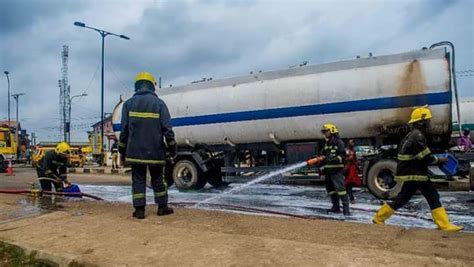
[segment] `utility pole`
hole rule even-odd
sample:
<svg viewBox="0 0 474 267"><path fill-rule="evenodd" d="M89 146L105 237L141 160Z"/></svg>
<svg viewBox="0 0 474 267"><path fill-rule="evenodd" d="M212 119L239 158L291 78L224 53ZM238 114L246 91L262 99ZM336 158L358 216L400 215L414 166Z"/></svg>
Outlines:
<svg viewBox="0 0 474 267"><path fill-rule="evenodd" d="M88 26L84 23L75 21L74 24L76 26L85 28L93 30L99 33L102 39L102 54L101 58L102 62L101 79L101 139L100 137L101 143L101 150L100 148L101 154L103 151L104 141L104 55L105 41L105 37L109 35L115 36L126 40L130 40L130 38L124 35L120 35L103 30Z"/></svg>
<svg viewBox="0 0 474 267"><path fill-rule="evenodd" d="M67 138L68 136L67 142L70 143L71 132L70 128L71 122L72 102L73 99L77 97L83 97L88 95L85 93L82 94L78 95L75 95L69 98L68 101L69 112L68 113L69 118L68 119L69 124L67 126Z"/></svg>
<svg viewBox="0 0 474 267"><path fill-rule="evenodd" d="M15 137L17 145L16 151L17 153L17 161L19 158L19 152L20 145L18 133L19 131L19 97L26 94L22 93L16 93L18 94L14 94L10 95L16 100L16 123L17 123L15 131Z"/></svg>
<svg viewBox="0 0 474 267"><path fill-rule="evenodd" d="M5 76L6 75L8 86L8 124L9 128L11 127L10 122L11 118L10 117L10 82L9 78L8 74L9 76L9 71L4 71Z"/></svg>
<svg viewBox="0 0 474 267"><path fill-rule="evenodd" d="M58 81L60 90L60 97L59 101L60 109L60 130L63 135L63 141L67 142L71 138L67 135L70 133L70 116L68 113L70 109L69 105L70 91L70 86L68 83L68 66L69 50L67 45L63 45L63 49L61 53L62 64L61 71L62 75L60 80Z"/></svg>
<svg viewBox="0 0 474 267"><path fill-rule="evenodd" d="M33 131L31 134L32 144L34 146L36 146L36 135Z"/></svg>

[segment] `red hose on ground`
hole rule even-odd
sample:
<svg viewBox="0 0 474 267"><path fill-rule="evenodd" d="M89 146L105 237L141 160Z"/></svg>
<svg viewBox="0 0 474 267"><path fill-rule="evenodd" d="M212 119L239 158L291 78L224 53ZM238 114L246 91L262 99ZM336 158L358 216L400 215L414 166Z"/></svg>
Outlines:
<svg viewBox="0 0 474 267"><path fill-rule="evenodd" d="M85 193L80 192L76 193L60 192L44 191L40 191L40 193L47 195L56 195L68 197L87 197L96 200L102 201L103 199L99 197L95 196ZM0 193L9 194L31 194L32 192L31 190L19 189L0 189Z"/></svg>
<svg viewBox="0 0 474 267"><path fill-rule="evenodd" d="M87 197L96 200L102 201L103 199L99 197L95 196L85 193L79 192L75 193L69 192L60 192L46 191L42 191L43 194L50 195L54 195L74 197Z"/></svg>
<svg viewBox="0 0 474 267"><path fill-rule="evenodd" d="M9 194L18 194L31 193L31 190L15 189L0 189L0 193Z"/></svg>
<svg viewBox="0 0 474 267"><path fill-rule="evenodd" d="M252 212L263 213L284 216L293 217L297 218L315 220L315 219L330 220L336 220L333 218L329 218L322 216L315 216L301 215L289 213L270 210L241 206L225 204L220 204L206 203L205 206L210 206L227 209L243 211ZM199 202L171 202L168 204L173 205L184 206L197 204Z"/></svg>

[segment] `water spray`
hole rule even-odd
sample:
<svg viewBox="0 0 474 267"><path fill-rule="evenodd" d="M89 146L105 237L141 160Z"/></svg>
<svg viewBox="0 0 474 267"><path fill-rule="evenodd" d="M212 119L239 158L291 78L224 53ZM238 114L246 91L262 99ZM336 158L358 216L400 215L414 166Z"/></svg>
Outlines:
<svg viewBox="0 0 474 267"><path fill-rule="evenodd" d="M222 193L199 202L193 205L193 207L197 207L203 204L207 204L214 200L222 197L222 196L230 194L241 190L247 187L264 181L276 176L302 168L308 166L315 165L323 161L326 158L323 156L319 156L302 162L290 165L278 170L273 171L269 173L257 178L246 183L235 187Z"/></svg>

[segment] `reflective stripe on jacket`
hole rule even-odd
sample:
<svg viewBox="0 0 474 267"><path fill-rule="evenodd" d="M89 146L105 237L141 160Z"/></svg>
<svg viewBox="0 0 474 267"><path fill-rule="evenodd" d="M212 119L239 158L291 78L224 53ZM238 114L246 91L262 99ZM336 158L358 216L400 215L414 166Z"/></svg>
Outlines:
<svg viewBox="0 0 474 267"><path fill-rule="evenodd" d="M326 158L323 163L322 167L324 173L332 173L343 169L346 155L344 144L340 137L337 135L333 135L330 139L325 142L321 154Z"/></svg>
<svg viewBox="0 0 474 267"><path fill-rule="evenodd" d="M400 144L397 157L398 161L397 169L395 177L396 181L427 181L429 178L427 174L428 172L428 165L435 163L437 160L435 156L433 156L427 145L426 137L424 135L419 129L415 128L404 137Z"/></svg>
<svg viewBox="0 0 474 267"><path fill-rule="evenodd" d="M136 92L133 97L126 101L123 106L121 124L122 127L120 136L119 151L126 156L126 161L132 164L164 164L166 148L164 141L169 145L175 145L174 134L170 121L170 115L166 104L152 91L143 89Z"/></svg>

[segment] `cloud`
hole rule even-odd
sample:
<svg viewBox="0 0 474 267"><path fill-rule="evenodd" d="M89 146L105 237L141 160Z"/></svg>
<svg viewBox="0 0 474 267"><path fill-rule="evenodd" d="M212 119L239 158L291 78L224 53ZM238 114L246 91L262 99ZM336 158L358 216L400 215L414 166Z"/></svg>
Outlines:
<svg viewBox="0 0 474 267"><path fill-rule="evenodd" d="M473 1L413 1L401 0L371 1L367 0L355 1L133 1L61 1L5 0L0 2L1 18L0 68L11 71L12 91L28 93L22 100L21 113L22 123L31 131L37 132L41 140L58 138L59 113L58 106L59 90L56 82L60 77L61 60L60 56L62 44L70 45L69 78L73 95L87 91L89 96L74 102L73 109L74 138L85 140L88 125L97 120L100 115L100 37L93 31L72 26L73 22L79 20L91 25L132 37L129 41L110 36L106 38L105 68L106 110L111 111L120 94L131 94L134 74L146 70L162 76L164 84L185 84L203 77L220 78L245 74L250 71L280 69L308 60L312 64L351 58L371 52L378 55L417 49L442 40L451 40L457 45L457 69L472 69L474 60ZM459 80L461 95L472 95L473 78L465 77ZM0 118L6 117L6 109L1 103Z"/></svg>

